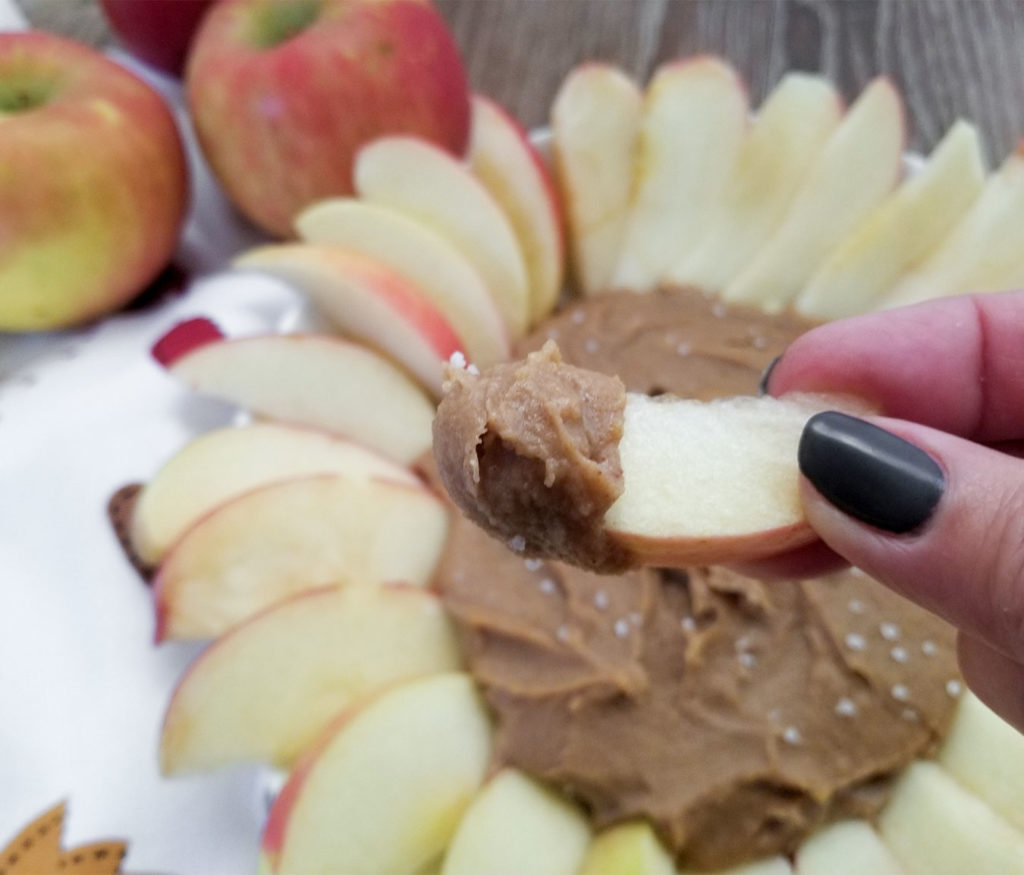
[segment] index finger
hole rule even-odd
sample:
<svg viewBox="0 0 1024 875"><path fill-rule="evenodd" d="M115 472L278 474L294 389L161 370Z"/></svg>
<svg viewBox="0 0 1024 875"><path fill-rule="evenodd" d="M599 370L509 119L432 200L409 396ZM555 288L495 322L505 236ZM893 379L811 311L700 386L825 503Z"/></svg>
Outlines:
<svg viewBox="0 0 1024 875"><path fill-rule="evenodd" d="M1024 437L1024 290L948 298L893 310L845 319L819 326L797 339L785 352L770 374L767 389L773 395L802 391L854 394L874 404L883 415L909 420L987 444Z"/></svg>

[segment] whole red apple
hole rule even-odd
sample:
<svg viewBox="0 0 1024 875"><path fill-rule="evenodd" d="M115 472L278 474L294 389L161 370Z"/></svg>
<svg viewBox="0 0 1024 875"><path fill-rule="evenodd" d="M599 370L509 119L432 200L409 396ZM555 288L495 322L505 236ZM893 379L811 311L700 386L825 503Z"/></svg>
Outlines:
<svg viewBox="0 0 1024 875"><path fill-rule="evenodd" d="M94 49L43 31L0 33L0 330L42 330L74 325L116 309L140 292L166 264L177 244L187 204L188 182L184 151L174 119L160 96L147 84Z"/></svg>
<svg viewBox="0 0 1024 875"><path fill-rule="evenodd" d="M181 75L190 42L206 9L215 0L100 0L108 21L119 40L129 52L153 67L175 76Z"/></svg>
<svg viewBox="0 0 1024 875"><path fill-rule="evenodd" d="M461 57L445 22L431 3L418 0L223 0L210 9L195 37L186 70L186 93L202 150L229 196L250 220L278 237L294 236L293 219L301 209L326 196L352 194L352 158L361 145L384 134L401 133L422 136L461 156L467 144L470 117L468 87Z"/></svg>

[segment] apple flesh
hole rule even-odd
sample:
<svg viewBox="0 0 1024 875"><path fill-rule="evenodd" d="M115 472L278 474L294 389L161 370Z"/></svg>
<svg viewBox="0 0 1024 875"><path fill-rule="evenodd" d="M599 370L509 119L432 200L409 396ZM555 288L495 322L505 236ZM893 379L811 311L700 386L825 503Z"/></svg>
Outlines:
<svg viewBox="0 0 1024 875"><path fill-rule="evenodd" d="M786 307L845 236L881 202L899 180L905 137L905 120L901 95L889 80L878 77L865 88L813 162L779 228L740 273L725 288L723 296L726 300L758 305L771 313Z"/></svg>
<svg viewBox="0 0 1024 875"><path fill-rule="evenodd" d="M176 247L188 203L188 177L182 143L171 112L153 88L94 49L42 31L0 33L0 168L0 308L0 331L40 331L77 325L118 309L142 291L166 265Z"/></svg>
<svg viewBox="0 0 1024 875"><path fill-rule="evenodd" d="M590 844L579 875L676 875L676 870L672 859L647 821L635 821L617 825L597 835Z"/></svg>
<svg viewBox="0 0 1024 875"><path fill-rule="evenodd" d="M270 812L263 834L262 857L267 870L282 875L310 872L332 872L361 875L420 871L432 864L449 843L461 817L484 780L491 752L491 728L485 708L469 675L450 673L405 684L356 709L341 721L294 770Z"/></svg>
<svg viewBox="0 0 1024 875"><path fill-rule="evenodd" d="M512 224L493 196L465 165L430 143L412 137L385 137L365 146L357 155L353 173L356 192L364 199L399 210L428 225L444 236L470 260L484 278L513 336L521 336L529 325L530 291L525 258Z"/></svg>
<svg viewBox="0 0 1024 875"><path fill-rule="evenodd" d="M430 447L434 405L428 396L392 361L363 346L330 335L262 335L204 343L164 363L171 374L200 393L217 397L270 420L321 429L369 446L402 464L410 464ZM188 328L195 323L185 323L163 339L173 338L181 327Z"/></svg>
<svg viewBox="0 0 1024 875"><path fill-rule="evenodd" d="M635 169L635 189L629 209L629 224L610 286L642 292L654 290L677 261L697 245L718 210L746 134L749 105L746 90L735 69L712 55L665 64L656 71L646 91Z"/></svg>
<svg viewBox="0 0 1024 875"><path fill-rule="evenodd" d="M354 479L377 479L417 486L421 483L410 470L371 450L349 441L310 429L266 423L239 428L223 428L209 432L190 442L162 466L140 492L131 520L130 539L134 552L148 565L157 565L175 541L196 521L227 500L257 487L290 478L322 473L338 473Z"/></svg>
<svg viewBox="0 0 1024 875"><path fill-rule="evenodd" d="M596 294L610 288L628 226L630 205L643 111L643 97L637 84L619 69L605 64L589 63L574 69L563 82L552 105L551 118L556 175L568 224L572 254L571 268L577 288L584 294Z"/></svg>
<svg viewBox="0 0 1024 875"><path fill-rule="evenodd" d="M206 10L215 0L101 0L101 6L111 27L124 47L133 55L157 69L174 76L180 76L184 68L186 56L194 34Z"/></svg>
<svg viewBox="0 0 1024 875"><path fill-rule="evenodd" d="M903 871L871 825L865 821L849 820L834 823L824 827L808 838L797 850L795 856L796 875L876 875L903 875Z"/></svg>
<svg viewBox="0 0 1024 875"><path fill-rule="evenodd" d="M332 588L304 593L270 608L222 636L200 655L177 685L164 718L159 759L164 775L209 769L240 761L262 761L286 769L327 729L333 719L357 701L397 682L460 668L460 654L454 631L437 595L406 585L386 584L376 588Z"/></svg>
<svg viewBox="0 0 1024 875"><path fill-rule="evenodd" d="M235 268L259 271L287 282L303 293L346 335L374 347L404 367L435 395L440 396L443 366L457 352L464 352L465 345L446 318L421 289L385 262L331 246L299 243L260 246L235 259Z"/></svg>
<svg viewBox="0 0 1024 875"><path fill-rule="evenodd" d="M470 142L467 157L471 170L483 183L507 215L519 240L526 264L529 283L529 322L534 325L547 317L554 309L562 288L564 269L564 243L560 205L547 167L525 131L500 105L480 95L472 97L472 118Z"/></svg>
<svg viewBox="0 0 1024 875"><path fill-rule="evenodd" d="M462 59L443 18L432 4L410 0L222 0L210 9L194 39L185 74L187 100L204 154L232 200L254 223L275 236L292 237L294 217L305 207L328 196L352 194L353 159L360 146L386 133L420 136L461 157L469 135L469 94Z"/></svg>
<svg viewBox="0 0 1024 875"><path fill-rule="evenodd" d="M427 585L443 551L450 522L445 504L424 488L379 481L358 481L334 473L272 483L228 500L195 523L172 547L160 566L154 584L157 619L156 640L214 637L288 596L322 586L374 586L387 582L404 582L418 587Z"/></svg>
<svg viewBox="0 0 1024 875"><path fill-rule="evenodd" d="M577 872L584 858L590 839L590 829L584 814L555 792L515 769L504 769L489 779L464 814L448 849L441 871L442 875L522 875L561 875Z"/></svg>
<svg viewBox="0 0 1024 875"><path fill-rule="evenodd" d="M464 342L467 359L482 368L507 359L510 355L509 332L492 296L478 270L450 241L427 225L395 209L351 198L331 198L308 207L296 219L296 230L306 243L335 246L386 263L420 289L448 320L452 328Z"/></svg>

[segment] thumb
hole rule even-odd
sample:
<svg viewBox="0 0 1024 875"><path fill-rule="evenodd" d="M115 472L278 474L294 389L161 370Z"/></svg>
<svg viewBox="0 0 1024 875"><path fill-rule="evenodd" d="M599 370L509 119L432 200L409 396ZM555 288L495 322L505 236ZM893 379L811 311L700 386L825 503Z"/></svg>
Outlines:
<svg viewBox="0 0 1024 875"><path fill-rule="evenodd" d="M799 452L805 514L823 542L852 564L961 629L961 667L969 684L998 711L1006 712L1008 703L991 701L1007 695L1021 713L1004 715L1024 726L1024 666L1024 461L951 435L909 422L879 418L869 422L832 411L814 416L804 429Z"/></svg>

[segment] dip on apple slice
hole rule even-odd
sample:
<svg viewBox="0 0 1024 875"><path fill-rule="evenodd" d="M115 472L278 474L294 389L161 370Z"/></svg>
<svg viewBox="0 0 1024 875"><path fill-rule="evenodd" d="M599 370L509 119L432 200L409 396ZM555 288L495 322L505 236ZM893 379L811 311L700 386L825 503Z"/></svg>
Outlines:
<svg viewBox="0 0 1024 875"><path fill-rule="evenodd" d="M561 559L603 573L644 565L667 567L743 562L766 557L815 540L800 506L797 449L803 426L813 414L836 406L836 399L819 396L729 398L705 402L628 393L619 379L565 364L551 341L522 361L496 366L481 376L450 366L444 395L433 424L434 453L443 480L453 500L471 519L524 555Z"/></svg>

